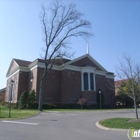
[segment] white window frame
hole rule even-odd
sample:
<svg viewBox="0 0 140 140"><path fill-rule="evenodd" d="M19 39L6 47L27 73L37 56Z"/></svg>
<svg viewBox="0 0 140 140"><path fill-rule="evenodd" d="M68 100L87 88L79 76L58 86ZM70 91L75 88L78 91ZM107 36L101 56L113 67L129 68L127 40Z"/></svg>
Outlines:
<svg viewBox="0 0 140 140"><path fill-rule="evenodd" d="M92 67L82 67L81 70L81 90L84 91L96 91L96 83L95 80L96 82L95 75L95 71L96 69ZM88 90L84 90L84 78L83 77L84 73L88 73ZM95 89L91 90L90 81L90 73L93 73L93 76L94 88Z"/></svg>

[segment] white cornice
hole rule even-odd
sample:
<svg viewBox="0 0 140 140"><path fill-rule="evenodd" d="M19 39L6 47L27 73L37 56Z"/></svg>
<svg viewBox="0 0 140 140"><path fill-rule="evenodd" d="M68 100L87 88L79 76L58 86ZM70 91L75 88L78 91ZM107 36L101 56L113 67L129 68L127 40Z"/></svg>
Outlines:
<svg viewBox="0 0 140 140"><path fill-rule="evenodd" d="M29 72L29 68L27 67L17 66L19 67L17 67L11 72L7 75L5 76L8 78L12 77L12 76L20 71L27 72Z"/></svg>
<svg viewBox="0 0 140 140"><path fill-rule="evenodd" d="M81 71L81 68L76 66L69 65L65 65L62 67L62 71L63 70L67 69L68 70Z"/></svg>
<svg viewBox="0 0 140 140"><path fill-rule="evenodd" d="M14 75L20 71L18 68L15 72L14 70L13 72L6 76L7 78L8 79L12 77Z"/></svg>
<svg viewBox="0 0 140 140"><path fill-rule="evenodd" d="M114 79L115 76L113 75L106 74L106 78Z"/></svg>
<svg viewBox="0 0 140 140"><path fill-rule="evenodd" d="M107 70L103 67L93 58L88 54L84 55L80 57L66 63L64 64L69 65L84 58L87 57L95 64L103 71L107 72Z"/></svg>
<svg viewBox="0 0 140 140"><path fill-rule="evenodd" d="M95 74L102 75L104 75L105 77L106 73L105 71L101 71L97 70L96 69Z"/></svg>
<svg viewBox="0 0 140 140"><path fill-rule="evenodd" d="M91 67L81 67L81 71L82 73L86 72L95 73L96 69L97 68Z"/></svg>
<svg viewBox="0 0 140 140"><path fill-rule="evenodd" d="M19 66L19 70L25 72L29 72L30 71L28 67Z"/></svg>
<svg viewBox="0 0 140 140"><path fill-rule="evenodd" d="M96 70L96 68L92 67L81 67L70 65L67 63L66 64L58 66L59 65L54 65L52 68L52 70L56 70L61 71L66 69L69 70L78 71L83 73L84 72L93 72L94 74L103 75L107 78L111 78L114 79L114 75L107 74L107 72L105 71ZM38 67L39 68L45 68L45 64L41 62L36 62L34 63L28 67L25 67L19 66L7 75L7 79L8 78L12 76L16 73L20 71L27 72L31 71L36 68ZM88 54L84 56L82 57L84 57L88 55Z"/></svg>
<svg viewBox="0 0 140 140"><path fill-rule="evenodd" d="M10 74L10 70L13 63L15 62L17 65L18 66L17 62L13 59L12 60L9 67L7 72L6 77Z"/></svg>

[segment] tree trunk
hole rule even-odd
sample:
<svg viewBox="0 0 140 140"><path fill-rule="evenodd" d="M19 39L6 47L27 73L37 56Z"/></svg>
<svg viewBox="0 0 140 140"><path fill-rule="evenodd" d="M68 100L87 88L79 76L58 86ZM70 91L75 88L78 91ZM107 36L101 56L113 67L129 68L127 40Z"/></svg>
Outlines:
<svg viewBox="0 0 140 140"><path fill-rule="evenodd" d="M138 114L137 109L136 98L134 96L134 104L136 116L136 119L138 119Z"/></svg>
<svg viewBox="0 0 140 140"><path fill-rule="evenodd" d="M39 102L38 111L42 111L42 103L43 89L44 77L42 77L41 80L39 90Z"/></svg>

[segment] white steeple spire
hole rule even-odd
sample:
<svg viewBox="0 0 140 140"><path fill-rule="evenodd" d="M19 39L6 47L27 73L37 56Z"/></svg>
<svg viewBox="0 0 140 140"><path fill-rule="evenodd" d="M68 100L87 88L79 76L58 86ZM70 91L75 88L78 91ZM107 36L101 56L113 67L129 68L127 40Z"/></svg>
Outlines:
<svg viewBox="0 0 140 140"><path fill-rule="evenodd" d="M86 42L86 46L87 54L89 54L89 45L87 39L84 37L83 37Z"/></svg>
<svg viewBox="0 0 140 140"><path fill-rule="evenodd" d="M89 46L87 41L87 54L89 54Z"/></svg>

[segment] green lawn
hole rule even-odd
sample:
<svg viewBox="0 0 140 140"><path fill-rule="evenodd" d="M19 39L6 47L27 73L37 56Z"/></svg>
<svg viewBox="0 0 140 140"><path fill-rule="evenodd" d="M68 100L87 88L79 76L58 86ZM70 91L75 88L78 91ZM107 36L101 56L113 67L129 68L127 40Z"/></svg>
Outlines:
<svg viewBox="0 0 140 140"><path fill-rule="evenodd" d="M99 124L101 124L103 126L110 128L114 128L127 129L131 128L131 127L135 129L140 129L140 121L138 122L133 121L135 122L129 122L127 121L133 120L135 119L129 118L110 118L112 119L108 119L100 121Z"/></svg>
<svg viewBox="0 0 140 140"><path fill-rule="evenodd" d="M36 110L24 109L20 110L12 108L11 111L11 118L9 118L9 108L4 106L0 105L0 110L1 108L0 113L0 120L4 120L7 119L5 120L10 119L16 119L29 117L33 115L37 114L38 111Z"/></svg>

